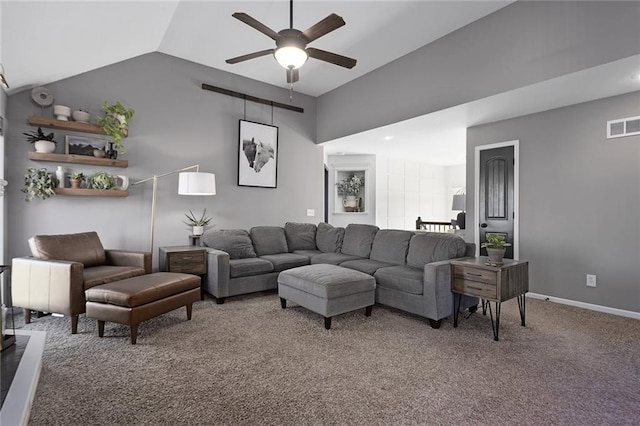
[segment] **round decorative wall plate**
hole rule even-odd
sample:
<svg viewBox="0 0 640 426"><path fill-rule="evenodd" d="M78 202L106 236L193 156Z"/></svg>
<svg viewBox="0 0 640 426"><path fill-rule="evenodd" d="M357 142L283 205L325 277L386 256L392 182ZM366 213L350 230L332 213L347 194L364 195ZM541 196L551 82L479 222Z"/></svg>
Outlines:
<svg viewBox="0 0 640 426"><path fill-rule="evenodd" d="M31 98L37 105L45 107L46 106L50 106L54 103L54 99L53 94L50 89L45 87L41 86L40 87L36 87L32 89L31 94Z"/></svg>

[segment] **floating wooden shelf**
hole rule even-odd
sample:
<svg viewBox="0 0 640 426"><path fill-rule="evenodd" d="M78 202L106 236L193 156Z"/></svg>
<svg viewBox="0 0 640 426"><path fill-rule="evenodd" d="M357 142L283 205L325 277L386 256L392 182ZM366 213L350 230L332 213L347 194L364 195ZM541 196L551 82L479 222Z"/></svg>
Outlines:
<svg viewBox="0 0 640 426"><path fill-rule="evenodd" d="M28 154L28 159L36 161L47 161L61 163L83 164L113 167L128 168L128 160L121 160L78 155L70 155L51 153L41 153L30 151Z"/></svg>
<svg viewBox="0 0 640 426"><path fill-rule="evenodd" d="M27 121L30 125L64 130L98 134L105 134L101 127L95 124L83 123L72 121L63 121L48 117L34 116L28 116ZM125 133L125 137L129 136Z"/></svg>
<svg viewBox="0 0 640 426"><path fill-rule="evenodd" d="M56 195L73 196L92 196L115 197L128 197L128 191L124 190L116 190L112 189L108 190L103 190L80 188L81 189L61 188L55 188L54 191Z"/></svg>

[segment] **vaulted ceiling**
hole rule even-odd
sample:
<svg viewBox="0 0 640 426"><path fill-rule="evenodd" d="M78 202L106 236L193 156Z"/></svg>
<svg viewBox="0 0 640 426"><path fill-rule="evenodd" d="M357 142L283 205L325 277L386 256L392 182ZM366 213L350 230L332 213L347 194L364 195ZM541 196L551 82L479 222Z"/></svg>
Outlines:
<svg viewBox="0 0 640 426"><path fill-rule="evenodd" d="M281 87L287 87L284 70L271 55L234 65L225 64L225 59L274 47L273 40L230 16L235 12L245 12L276 31L289 27L289 2L285 0L235 1L192 0L84 1L63 1L1 0L1 59L11 88L10 92L48 83L150 52L157 51ZM315 41L310 45L358 59L356 67L350 70L316 60L311 58L300 70L300 81L295 84L295 91L313 96L319 96L503 7L512 1L325 1L295 0L294 5L294 27L303 30L332 13L343 16L346 25Z"/></svg>

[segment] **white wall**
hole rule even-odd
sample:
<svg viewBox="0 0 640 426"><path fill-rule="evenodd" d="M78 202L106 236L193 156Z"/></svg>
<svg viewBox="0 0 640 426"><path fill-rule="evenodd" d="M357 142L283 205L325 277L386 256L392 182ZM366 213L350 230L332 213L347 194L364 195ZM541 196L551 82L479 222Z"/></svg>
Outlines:
<svg viewBox="0 0 640 426"><path fill-rule="evenodd" d="M376 225L381 228L402 229L413 230L418 216L424 221L449 221L459 213L451 211L451 202L453 194L460 188L465 186L465 165L447 166L442 166L399 159L377 156L376 161Z"/></svg>

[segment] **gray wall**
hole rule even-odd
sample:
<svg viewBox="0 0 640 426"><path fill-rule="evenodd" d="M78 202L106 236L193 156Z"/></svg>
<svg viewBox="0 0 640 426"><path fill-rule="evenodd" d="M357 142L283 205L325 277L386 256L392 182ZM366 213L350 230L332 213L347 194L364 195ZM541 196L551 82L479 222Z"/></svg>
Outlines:
<svg viewBox="0 0 640 426"><path fill-rule="evenodd" d="M520 258L530 261L530 291L556 297L633 311L640 313L640 135L606 140L606 121L640 115L640 91L619 96L471 128L467 132L467 188L474 188L474 151L476 146L518 139L520 144ZM473 191L467 191L467 218L473 218L475 213ZM597 274L597 288L586 287L586 274ZM473 230L471 222L467 229Z"/></svg>
<svg viewBox="0 0 640 426"><path fill-rule="evenodd" d="M277 189L237 187L238 137L238 120L244 116L244 100L201 90L202 82L281 102L288 102L288 91L159 53L151 53L47 85L53 92L57 103L90 110L94 117L104 100L118 101L137 110L130 126L130 136L123 140L127 151L123 158L130 162L127 169L64 164L65 168L92 173L99 170L128 175L132 181L199 163L201 170L216 173L217 195L212 197L177 196L177 174L159 179L154 260L157 265L157 246L187 244L190 230L182 221L188 208L200 212L204 207L213 217L217 228L248 228L255 225L283 225L287 221L321 222L323 207L323 151L315 142L315 99L296 93L295 104L305 109L304 114L275 108L273 112L273 124L279 127ZM9 96L7 115L11 125L6 147L7 179L12 183L8 192L9 258L28 254L27 239L34 234L69 233L96 229L106 248L147 249L152 187L151 183L129 188L129 198L75 197L58 196L47 200L24 201L21 191L22 175L27 167L45 167L54 172L57 163L28 161L27 152L34 149L20 133L35 129L25 123L28 114L40 115L39 108L29 100L29 90ZM247 120L270 124L272 109L268 106L246 102ZM65 131L55 131L58 142L57 152L63 152ZM316 217L306 218L307 208L315 209ZM49 108L45 114L53 115Z"/></svg>
<svg viewBox="0 0 640 426"><path fill-rule="evenodd" d="M440 110L634 55L640 53L640 2L567 2L519 1L361 77L318 98L318 142L323 142Z"/></svg>

